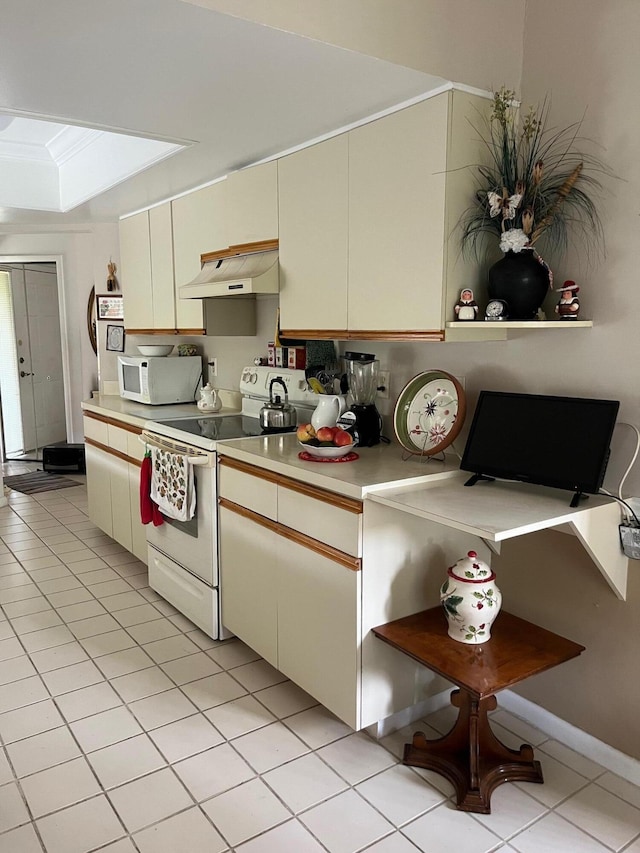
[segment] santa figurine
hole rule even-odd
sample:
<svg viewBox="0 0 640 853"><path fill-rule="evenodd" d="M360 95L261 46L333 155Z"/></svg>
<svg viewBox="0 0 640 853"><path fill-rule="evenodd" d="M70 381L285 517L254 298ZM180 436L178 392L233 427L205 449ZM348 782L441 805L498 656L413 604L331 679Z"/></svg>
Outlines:
<svg viewBox="0 0 640 853"><path fill-rule="evenodd" d="M566 320L577 319L580 307L579 299L577 297L580 288L574 281L568 280L557 290L562 294L560 299L555 308L555 312L559 315L559 319Z"/></svg>

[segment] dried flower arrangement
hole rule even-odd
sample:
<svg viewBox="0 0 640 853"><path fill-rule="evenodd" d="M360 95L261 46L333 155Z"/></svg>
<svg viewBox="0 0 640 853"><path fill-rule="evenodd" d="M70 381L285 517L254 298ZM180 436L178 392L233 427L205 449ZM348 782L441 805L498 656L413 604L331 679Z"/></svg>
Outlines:
<svg viewBox="0 0 640 853"><path fill-rule="evenodd" d="M492 111L482 127L474 126L489 151L488 165L477 165L478 183L474 204L466 211L462 221L462 249L478 257L481 235L488 233L500 237L500 250L520 252L522 248L533 246L541 237L550 251L567 250L570 229L575 229L589 251L603 247L603 232L595 197L602 188L600 176L612 174L596 157L575 149L577 144L585 141L578 135L582 122L576 122L561 130L547 127L550 105L548 97L540 107L530 107L522 116L513 91L503 87L494 94Z"/></svg>

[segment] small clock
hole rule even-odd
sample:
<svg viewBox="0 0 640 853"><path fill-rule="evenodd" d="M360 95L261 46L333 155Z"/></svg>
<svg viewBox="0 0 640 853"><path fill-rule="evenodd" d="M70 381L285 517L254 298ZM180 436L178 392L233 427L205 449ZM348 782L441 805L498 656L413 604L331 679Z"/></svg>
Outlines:
<svg viewBox="0 0 640 853"><path fill-rule="evenodd" d="M485 320L491 321L502 320L506 320L508 317L508 305L506 301L499 299L493 299L486 305L485 316Z"/></svg>

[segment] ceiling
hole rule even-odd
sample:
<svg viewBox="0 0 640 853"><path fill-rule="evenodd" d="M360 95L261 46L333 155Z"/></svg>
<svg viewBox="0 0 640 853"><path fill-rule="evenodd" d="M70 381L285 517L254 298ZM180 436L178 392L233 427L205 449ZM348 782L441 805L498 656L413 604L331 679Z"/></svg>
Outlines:
<svg viewBox="0 0 640 853"><path fill-rule="evenodd" d="M65 213L20 208L0 184L0 225L54 224L108 221L202 185L235 169L282 152L424 94L447 83L441 78L176 0L56 0L55 4L34 0L4 0L0 33L0 128L7 117L31 118L188 146L144 170ZM91 170L100 176L113 158L107 153Z"/></svg>

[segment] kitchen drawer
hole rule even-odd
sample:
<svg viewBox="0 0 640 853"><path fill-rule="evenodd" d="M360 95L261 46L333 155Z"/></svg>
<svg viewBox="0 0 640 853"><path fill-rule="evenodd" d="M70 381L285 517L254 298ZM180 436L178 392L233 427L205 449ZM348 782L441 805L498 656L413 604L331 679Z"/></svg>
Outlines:
<svg viewBox="0 0 640 853"><path fill-rule="evenodd" d="M105 446L109 446L109 442L108 425L103 421L93 418L85 416L83 419L84 436L96 441Z"/></svg>
<svg viewBox="0 0 640 853"><path fill-rule="evenodd" d="M145 445L140 440L140 435L129 432L127 434L127 455L131 458L141 461L144 457L145 451Z"/></svg>
<svg viewBox="0 0 640 853"><path fill-rule="evenodd" d="M277 520L277 510L278 488L275 475L271 475L268 471L257 469L255 474L239 469L251 467L239 464L232 460L222 459L220 464L219 477L219 495L235 503L271 520Z"/></svg>
<svg viewBox="0 0 640 853"><path fill-rule="evenodd" d="M308 495L296 489L279 484L278 491L278 523L312 537L350 555L357 557L362 556L362 518L361 503L356 501L345 501L337 495L317 490L317 496L312 495L315 490L309 489Z"/></svg>
<svg viewBox="0 0 640 853"><path fill-rule="evenodd" d="M148 546L148 560L149 586L157 592L209 636L213 638L218 638L218 611L217 590L210 587L205 584L169 558L151 546Z"/></svg>
<svg viewBox="0 0 640 853"><path fill-rule="evenodd" d="M123 453L127 455L128 447L128 439L129 433L125 430L115 426L112 424L108 424L108 446Z"/></svg>

